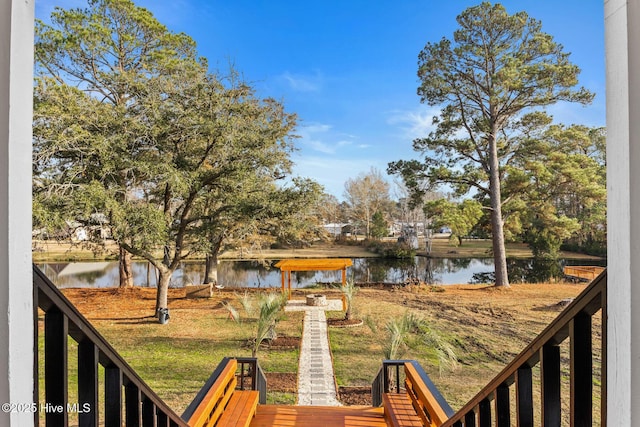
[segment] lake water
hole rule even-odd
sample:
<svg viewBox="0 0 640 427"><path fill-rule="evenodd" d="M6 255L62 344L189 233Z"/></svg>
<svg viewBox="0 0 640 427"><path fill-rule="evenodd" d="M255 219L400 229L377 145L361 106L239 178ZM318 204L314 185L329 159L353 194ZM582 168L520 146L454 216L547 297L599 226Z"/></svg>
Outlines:
<svg viewBox="0 0 640 427"><path fill-rule="evenodd" d="M488 258L454 259L436 259L421 257L415 257L407 259L354 258L352 267L347 269L347 277L353 277L356 282L369 282L402 283L413 278L432 284L450 284L489 283L493 281L493 259ZM118 262L102 262L42 263L37 265L59 288L106 287L118 287ZM228 287L245 287L268 288L281 286L281 275L279 270L272 266L278 261L233 261L221 260L218 265L218 282ZM508 259L510 278L511 282L543 282L561 274L561 262L570 265L580 264L597 265L604 265L603 262L564 260L560 262L536 262L532 259ZM191 284L200 284L204 275L204 262L185 262L172 276L171 287L181 287ZM292 287L301 288L320 282L341 282L341 272L324 271L314 272L292 272ZM148 262L133 262L134 285L156 287L157 276L154 268Z"/></svg>

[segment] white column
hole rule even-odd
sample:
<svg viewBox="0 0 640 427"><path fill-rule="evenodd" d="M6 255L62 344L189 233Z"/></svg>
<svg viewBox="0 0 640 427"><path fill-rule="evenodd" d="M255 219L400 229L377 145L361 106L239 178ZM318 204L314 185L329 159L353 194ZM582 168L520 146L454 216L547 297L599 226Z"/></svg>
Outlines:
<svg viewBox="0 0 640 427"><path fill-rule="evenodd" d="M640 164L640 0L605 0L605 24L607 83L607 161L608 219L608 320L607 379L608 383L607 426L640 426Z"/></svg>
<svg viewBox="0 0 640 427"><path fill-rule="evenodd" d="M31 149L33 42L34 0L0 0L0 403L33 403L34 380L33 375L34 352L33 345L33 316L31 254ZM6 413L0 410L0 426L33 426L34 416L30 413Z"/></svg>

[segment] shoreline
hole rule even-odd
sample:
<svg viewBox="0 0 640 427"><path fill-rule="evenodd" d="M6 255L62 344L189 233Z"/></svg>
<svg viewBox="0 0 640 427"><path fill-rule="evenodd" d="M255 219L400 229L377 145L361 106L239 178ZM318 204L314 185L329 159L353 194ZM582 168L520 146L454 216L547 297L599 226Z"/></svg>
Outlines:
<svg viewBox="0 0 640 427"><path fill-rule="evenodd" d="M217 259L234 261L247 260L278 260L292 258L379 258L380 255L370 251L365 247L354 244L341 244L333 242L317 242L307 248L263 249L256 251L250 251L232 250L221 253ZM33 240L33 263L54 262L95 261L112 261L117 260L117 246L112 242L108 242L101 251L93 250L85 243L76 243L53 241L37 241ZM475 258L484 259L492 258L488 251L490 247L490 241L477 239L464 241L464 245L457 247L449 246L447 237L433 238L431 253L421 250L416 251L416 256L438 259L446 258L453 259ZM507 258L532 258L532 254L529 248L524 243L507 243ZM578 253L561 251L558 258L588 260L602 260L606 258ZM185 261L204 261L204 256L191 256Z"/></svg>

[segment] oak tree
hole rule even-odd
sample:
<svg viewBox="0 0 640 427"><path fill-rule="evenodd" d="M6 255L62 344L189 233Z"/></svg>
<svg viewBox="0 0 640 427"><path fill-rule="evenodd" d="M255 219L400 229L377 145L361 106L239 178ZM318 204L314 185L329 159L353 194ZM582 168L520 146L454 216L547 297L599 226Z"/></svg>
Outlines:
<svg viewBox="0 0 640 427"><path fill-rule="evenodd" d="M150 81L169 78L180 68L205 69L196 56L194 41L185 35L170 32L145 9L136 6L129 0L89 0L87 9L54 9L49 24L36 20L35 60L37 80L34 105L34 175L37 180L34 197L36 207L49 207L35 210L43 214L33 219L38 223L48 216L87 223L91 214L107 214L100 210L105 203L112 200L126 204L136 197L137 188L142 185L143 175L149 172L139 158L148 142L145 136L148 124L138 107ZM120 286L132 286L131 255L120 245Z"/></svg>

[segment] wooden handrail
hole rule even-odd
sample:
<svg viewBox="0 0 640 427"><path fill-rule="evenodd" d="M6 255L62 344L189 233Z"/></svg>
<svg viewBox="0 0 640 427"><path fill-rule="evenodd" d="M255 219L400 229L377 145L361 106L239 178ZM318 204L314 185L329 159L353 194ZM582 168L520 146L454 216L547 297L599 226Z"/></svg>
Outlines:
<svg viewBox="0 0 640 427"><path fill-rule="evenodd" d="M126 426L158 425L174 427L188 427L187 423L182 420L137 374L90 323L34 264L33 270L34 304L45 312L45 352L44 356L45 372L45 401L47 406L64 408L60 411L45 411L45 425L68 426L68 337L73 338L78 344L78 403L78 409L89 409L80 411L78 415L79 426L95 426L104 423L105 427L128 425ZM99 420L98 365L104 366L104 420ZM35 338L37 343L38 325L37 310L34 314ZM35 396L38 396L38 381L35 381ZM38 367L36 363L34 377L38 378Z"/></svg>
<svg viewBox="0 0 640 427"><path fill-rule="evenodd" d="M221 415L237 384L236 376L237 362L235 359L224 358L221 363L210 378L197 396L192 403L187 409L183 415L183 419L192 427L201 427L215 424Z"/></svg>
<svg viewBox="0 0 640 427"><path fill-rule="evenodd" d="M382 393L391 393L413 395L414 399L419 402L420 408L416 408L416 415L420 415L419 412L426 412L430 426L439 426L445 420L452 416L454 412L418 362L414 360L384 360L383 365L372 385L372 398L373 406L382 406ZM411 384L412 390L403 390L402 385ZM401 378L402 372L405 377L404 384Z"/></svg>
<svg viewBox="0 0 640 427"><path fill-rule="evenodd" d="M225 357L221 361L187 408L181 417L190 427L199 427L215 424L222 414L234 390L254 390L259 392L259 403L266 404L266 378L256 358L244 357L233 358ZM251 380L248 388L245 384L245 379Z"/></svg>
<svg viewBox="0 0 640 427"><path fill-rule="evenodd" d="M443 424L442 427L481 426L510 426L511 410L509 387L515 383L516 405L515 417L518 421L518 425L533 425L533 393L531 368L540 364L542 406L541 411L543 425L561 425L561 398L560 391L561 377L559 345L569 337L571 349L570 359L571 408L570 413L573 425L592 426L593 399L592 336L591 317L602 309L602 324L601 405L601 425L605 425L606 405L606 350L607 314L606 309L607 275L605 270L537 337L485 387L470 401Z"/></svg>
<svg viewBox="0 0 640 427"><path fill-rule="evenodd" d="M405 371L406 379L405 381L407 393L412 396L412 400L420 403L420 408L416 408L416 411L426 425L433 426L439 426L451 416L453 412L447 403L425 373L415 361L405 363ZM425 417L421 416L424 412Z"/></svg>

